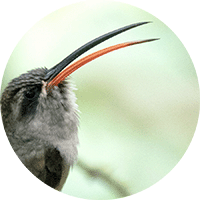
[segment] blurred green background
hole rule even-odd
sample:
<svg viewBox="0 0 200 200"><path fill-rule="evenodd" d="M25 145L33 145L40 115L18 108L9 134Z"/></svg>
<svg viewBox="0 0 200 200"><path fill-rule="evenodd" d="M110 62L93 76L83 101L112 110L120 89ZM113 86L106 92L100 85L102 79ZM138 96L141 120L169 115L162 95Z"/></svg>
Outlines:
<svg viewBox="0 0 200 200"><path fill-rule="evenodd" d="M178 162L184 154L190 143L196 128L199 112L199 90L197 77L191 60L186 50L175 34L165 25L152 15L138 8L118 2L110 1L84 1L63 8L49 15L34 25L22 38L14 50L8 62L4 75L2 85L2 91L11 79L31 69L45 66L49 68L55 65L74 50L94 38L115 29L132 23L144 21L152 21L153 23L139 27L124 33L97 46L84 55L109 46L123 42L142 39L155 38L162 38L158 41L134 46L113 52L97 59L88 64L71 75L71 79L78 89L75 91L80 112L80 123L79 134L80 142L78 163L73 168L64 187L63 192L73 196L88 199L111 199L121 197L139 192L151 186L165 176Z"/></svg>

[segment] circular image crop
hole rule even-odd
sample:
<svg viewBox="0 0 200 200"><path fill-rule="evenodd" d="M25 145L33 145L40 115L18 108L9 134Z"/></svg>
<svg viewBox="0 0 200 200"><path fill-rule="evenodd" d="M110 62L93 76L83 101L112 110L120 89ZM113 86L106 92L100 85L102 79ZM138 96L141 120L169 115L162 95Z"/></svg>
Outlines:
<svg viewBox="0 0 200 200"><path fill-rule="evenodd" d="M49 186L68 195L85 199L116 199L132 195L144 190L156 183L169 173L180 160L186 151L191 141L196 128L199 114L199 89L197 76L192 62L188 53L179 39L167 26L154 16L136 7L123 3L111 1L85 1L67 6L52 13L35 24L20 40L10 57L4 73L1 89L1 111L3 124L10 144L21 161L36 177Z"/></svg>

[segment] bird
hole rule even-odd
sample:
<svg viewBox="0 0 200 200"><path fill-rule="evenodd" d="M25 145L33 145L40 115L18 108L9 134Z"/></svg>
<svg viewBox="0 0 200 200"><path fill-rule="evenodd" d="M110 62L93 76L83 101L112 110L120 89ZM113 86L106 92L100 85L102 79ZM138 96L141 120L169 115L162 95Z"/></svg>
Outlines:
<svg viewBox="0 0 200 200"><path fill-rule="evenodd" d="M80 47L50 69L44 67L36 68L24 73L10 81L4 90L1 96L1 111L4 128L9 141L15 153L28 170L40 180L52 188L61 191L67 179L71 167L76 163L78 154L77 147L79 143L78 134L79 121L78 108L74 91L74 86L71 84L69 76L75 71L87 63L99 57L115 50L137 44L149 42L157 40L158 38L142 40L117 44L90 54L74 62L73 61L86 52L101 43L130 29L146 24L151 22L140 22L131 24L107 33L94 39Z"/></svg>

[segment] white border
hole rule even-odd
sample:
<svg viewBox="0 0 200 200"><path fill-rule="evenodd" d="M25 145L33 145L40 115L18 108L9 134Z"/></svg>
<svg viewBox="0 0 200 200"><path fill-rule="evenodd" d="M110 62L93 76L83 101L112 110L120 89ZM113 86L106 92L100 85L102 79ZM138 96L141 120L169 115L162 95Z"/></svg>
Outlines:
<svg viewBox="0 0 200 200"><path fill-rule="evenodd" d="M29 1L21 0L15 1L13 0L1 1L0 14L1 29L0 36L0 48L1 56L0 79L2 79L3 71L11 53L22 36L38 21L45 16L54 11L69 4L79 2L76 0L65 0L53 1L41 0ZM195 0L186 1L176 0L161 1L159 0L120 0L120 2L128 3L138 7L152 14L161 20L172 29L185 46L191 57L196 68L199 78L200 76L199 67L200 69L199 52L200 43L198 37L200 36L199 25L200 14L199 13L199 2ZM200 200L199 186L200 174L200 159L199 155L200 149L200 125L198 125L195 135L189 148L183 158L179 163L166 177L150 188L125 199L144 200L142 199L167 200L187 199ZM19 198L22 200L42 199L55 200L56 198L63 199L78 199L74 197L67 197L65 194L59 193L47 187L42 187L42 183L33 178L31 186L28 184L31 177L29 172L26 173L8 144L8 141L4 133L2 123L0 123L0 142L1 140L0 149L1 163L0 165L1 181L0 180L1 187L0 199L12 199ZM17 174L11 170L14 168L19 172ZM12 187L14 184L15 188Z"/></svg>

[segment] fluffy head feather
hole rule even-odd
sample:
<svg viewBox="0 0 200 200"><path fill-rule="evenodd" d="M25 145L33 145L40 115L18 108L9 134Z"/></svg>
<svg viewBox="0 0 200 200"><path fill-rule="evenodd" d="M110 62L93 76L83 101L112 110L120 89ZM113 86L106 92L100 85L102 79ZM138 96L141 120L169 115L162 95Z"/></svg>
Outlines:
<svg viewBox="0 0 200 200"><path fill-rule="evenodd" d="M76 158L77 154L77 150L76 147L78 143L77 130L78 132L78 121L76 99L73 92L73 87L68 80L62 82L57 86L50 90L46 91L43 79L47 72L47 68L38 68L21 75L10 82L2 94L1 101L2 106L1 109L4 126L6 132L10 142L18 156L20 157L22 161L25 159L23 155L27 153L27 156L33 151L38 148L45 148L45 146L51 146L59 150L61 154L68 164L72 164ZM30 144L30 148L23 148L25 144ZM25 149L31 152L24 152Z"/></svg>

